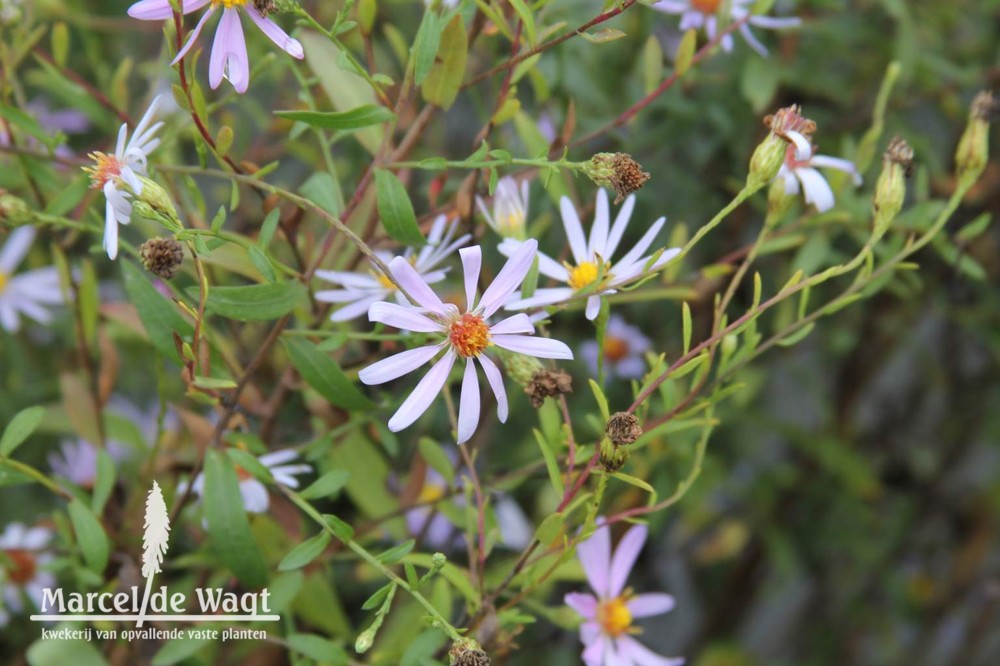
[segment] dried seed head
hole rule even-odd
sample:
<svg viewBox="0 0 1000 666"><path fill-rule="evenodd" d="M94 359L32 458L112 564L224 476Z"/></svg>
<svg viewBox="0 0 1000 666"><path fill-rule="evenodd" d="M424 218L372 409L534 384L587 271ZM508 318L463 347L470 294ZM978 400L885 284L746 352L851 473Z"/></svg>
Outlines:
<svg viewBox="0 0 1000 666"><path fill-rule="evenodd" d="M905 176L908 177L912 175L914 151L902 137L895 136L890 142L884 155L884 160L893 163L902 167Z"/></svg>
<svg viewBox="0 0 1000 666"><path fill-rule="evenodd" d="M637 440L643 433L642 429L639 424L637 417L627 412L618 412L611 415L606 425L606 433L609 439L617 446L625 446L631 444Z"/></svg>
<svg viewBox="0 0 1000 666"><path fill-rule="evenodd" d="M970 108L970 113L971 117L984 121L989 122L994 114L1000 111L1000 105L994 97L992 91L984 91L979 92L974 98Z"/></svg>
<svg viewBox="0 0 1000 666"><path fill-rule="evenodd" d="M464 638L455 642L449 652L449 660L450 666L490 666L491 662L490 658L487 654L475 640L470 638Z"/></svg>
<svg viewBox="0 0 1000 666"><path fill-rule="evenodd" d="M275 0L253 0L253 6L260 13L262 17L266 18L270 12L276 11L276 5Z"/></svg>
<svg viewBox="0 0 1000 666"><path fill-rule="evenodd" d="M650 174L642 170L641 166L628 153L598 153L581 167L584 172L596 185L613 188L616 194L615 204L619 204L628 196L642 187L650 178Z"/></svg>
<svg viewBox="0 0 1000 666"><path fill-rule="evenodd" d="M530 400L533 407L540 408L546 398L572 393L572 377L564 371L542 370L536 371L524 389Z"/></svg>
<svg viewBox="0 0 1000 666"><path fill-rule="evenodd" d="M183 246L175 240L167 238L154 238L145 242L140 248L140 257L145 268L150 272L165 280L169 280L174 276L184 260L184 253Z"/></svg>
<svg viewBox="0 0 1000 666"><path fill-rule="evenodd" d="M751 158L747 185L758 190L776 177L785 160L789 144L796 148L796 159L807 160L811 151L811 138L816 129L816 123L801 115L799 105L791 105L765 117L763 122L770 130L767 136L756 148Z"/></svg>

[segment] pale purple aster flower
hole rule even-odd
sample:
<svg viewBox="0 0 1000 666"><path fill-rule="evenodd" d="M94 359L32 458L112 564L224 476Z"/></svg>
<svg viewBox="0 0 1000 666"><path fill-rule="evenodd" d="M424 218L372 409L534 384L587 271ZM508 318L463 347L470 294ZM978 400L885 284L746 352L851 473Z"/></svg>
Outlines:
<svg viewBox="0 0 1000 666"><path fill-rule="evenodd" d="M61 443L58 451L50 453L47 457L51 471L55 474L62 477L83 488L88 489L93 488L97 478L98 462L98 448L88 441L81 439L71 441L65 441ZM107 445L107 451L113 461L117 463L124 461L127 456L127 448L119 442L109 441Z"/></svg>
<svg viewBox="0 0 1000 666"><path fill-rule="evenodd" d="M92 189L102 189L106 197L105 231L103 245L110 259L115 260L118 252L118 224L130 224L132 208L130 198L141 195L143 187L140 178L147 174L147 157L161 142L154 134L163 126L162 122L151 123L161 98L156 96L137 125L131 138L127 140L128 132L127 124L121 124L114 154L94 152L89 155L94 162L94 166L83 168L91 175Z"/></svg>
<svg viewBox="0 0 1000 666"><path fill-rule="evenodd" d="M578 292L595 284L601 278L586 302L586 316L590 321L596 318L600 310L602 296L614 294L617 287L623 286L646 272L660 269L681 252L679 248L665 249L655 261L645 253L665 223L664 216L655 221L634 247L617 261L611 261L628 226L635 203L634 194L626 199L613 224L609 226L610 214L607 192L599 188L595 216L588 240L584 234L580 219L570 199L564 196L559 204L574 264L560 264L545 254L538 252L539 272L549 278L566 283L566 287L538 288L530 298L522 298L519 291L505 307L510 310L529 309L561 303L570 299ZM499 252L510 257L522 243L513 239L505 239L499 246Z"/></svg>
<svg viewBox="0 0 1000 666"><path fill-rule="evenodd" d="M334 321L347 321L366 313L372 304L392 297L402 305L407 302L394 283L381 273L375 264L369 273L317 270L315 276L342 286L340 289L318 291L315 296L318 301L347 304L333 312L330 319ZM425 245L416 252L409 248L401 257L410 262L426 283L432 284L444 279L448 269L437 269L437 265L472 238L468 233L454 239L459 220L449 222L443 214L435 219ZM376 255L387 265L394 257L386 252L376 250Z"/></svg>
<svg viewBox="0 0 1000 666"><path fill-rule="evenodd" d="M686 661L682 658L667 658L654 653L633 638L633 619L663 614L673 609L676 603L671 595L661 593L633 594L631 588L625 589L626 581L647 537L647 528L639 524L628 530L619 543L612 557L609 526L601 525L588 539L577 545L577 554L592 589L596 595L584 593L567 593L564 602L580 615L584 621L580 627L580 637L585 647L582 657L587 666L679 666Z"/></svg>
<svg viewBox="0 0 1000 666"><path fill-rule="evenodd" d="M791 196L799 193L801 187L806 203L814 204L818 212L824 212L832 208L835 202L832 189L816 167L835 169L850 174L855 187L861 185L862 178L854 164L846 159L809 153L805 159L800 159L794 147L790 146L785 159L776 177L784 180L786 194Z"/></svg>
<svg viewBox="0 0 1000 666"><path fill-rule="evenodd" d="M258 461L268 469L276 483L293 489L300 487L295 475L312 473L312 467L307 464L287 464L299 457L295 450L286 449L269 453L258 457ZM266 486L243 468L237 467L236 471L239 479L239 489L245 510L251 513L265 513L269 506L269 495ZM192 490L201 498L204 490L204 475L198 474L191 486ZM178 486L178 492L185 492L188 482L182 481Z"/></svg>
<svg viewBox="0 0 1000 666"><path fill-rule="evenodd" d="M89 120L84 113L72 109L52 110L43 99L34 99L27 104L25 109L37 122L44 129L54 134L58 132L64 132L68 134L85 132L89 126ZM11 136L4 125L0 123L0 146L6 147L11 145ZM53 151L57 156L69 158L73 156L73 152L65 144L61 144ZM35 147L39 144L34 137L28 136L25 143L29 147Z"/></svg>
<svg viewBox="0 0 1000 666"><path fill-rule="evenodd" d="M596 340L588 340L582 343L579 352L595 375L598 371L598 355L603 352L604 362L609 376L617 376L624 379L637 379L642 377L646 370L646 366L643 355L651 346L650 341L638 327L628 324L621 316L613 315L609 318L602 349Z"/></svg>
<svg viewBox="0 0 1000 666"><path fill-rule="evenodd" d="M299 41L291 37L272 20L264 15L249 0L184 0L183 13L188 14L211 4L170 65L175 64L186 55L194 44L210 16L222 5L223 11L215 36L209 64L209 81L212 89L218 88L223 78L230 81L238 93L245 93L248 88L250 72L249 61L239 11L240 7L257 27L280 48L296 59L304 59L304 50ZM173 11L168 0L140 0L129 8L128 13L131 17L143 20L166 20L172 17Z"/></svg>
<svg viewBox="0 0 1000 666"><path fill-rule="evenodd" d="M719 31L718 14L724 0L661 0L650 7L665 13L681 16L679 27L681 31L704 28L709 40L715 39ZM798 17L778 18L763 16L750 16L749 20L741 25L739 30L750 47L764 57L769 53L762 43L755 37L750 29L750 25L766 29L781 29L801 26L801 21ZM740 21L750 15L755 0L731 0L730 9L730 22ZM732 34L725 34L720 43L724 51L729 52L733 47Z"/></svg>
<svg viewBox="0 0 1000 666"><path fill-rule="evenodd" d="M476 203L480 212L492 229L501 236L521 240L525 239L525 229L527 220L529 197L529 184L527 180L522 181L519 186L515 179L509 176L505 176L498 181L493 198L492 212L487 208L486 203L481 197L476 196Z"/></svg>
<svg viewBox="0 0 1000 666"><path fill-rule="evenodd" d="M55 587L56 581L52 573L41 568L52 560L52 555L44 550L53 535L52 531L43 527L27 527L20 523L9 523L0 536L0 549L5 557L0 562L0 586L4 607L16 613L24 611L23 598L25 594L36 608L41 608L43 589ZM9 618L4 611L0 608L0 627L5 626Z"/></svg>
<svg viewBox="0 0 1000 666"><path fill-rule="evenodd" d="M477 427L480 416L480 391L475 361L481 365L496 399L499 421L505 423L508 413L507 398L500 370L485 353L493 345L514 352L543 358L572 359L572 351L561 341L531 336L535 330L527 315L517 314L492 325L487 322L511 296L531 268L537 249L537 240L527 240L510 258L476 303L476 295L481 265L481 249L477 246L460 250L463 267L467 309L463 314L455 305L443 303L405 258L397 257L388 265L393 278L420 306L415 307L386 302L376 302L369 309L369 320L405 330L442 336L441 341L399 353L370 365L359 373L360 381L370 385L382 384L407 374L428 363L440 352L444 352L388 421L389 430L396 432L409 426L423 414L443 388L457 357L465 360L457 427L457 441L460 445L469 439Z"/></svg>
<svg viewBox="0 0 1000 666"><path fill-rule="evenodd" d="M62 304L64 300L59 279L58 270L53 266L38 268L17 275L13 273L29 252L37 231L31 227L20 227L11 232L0 251L0 327L11 333L19 331L21 314L44 325L51 322L52 315L47 308Z"/></svg>

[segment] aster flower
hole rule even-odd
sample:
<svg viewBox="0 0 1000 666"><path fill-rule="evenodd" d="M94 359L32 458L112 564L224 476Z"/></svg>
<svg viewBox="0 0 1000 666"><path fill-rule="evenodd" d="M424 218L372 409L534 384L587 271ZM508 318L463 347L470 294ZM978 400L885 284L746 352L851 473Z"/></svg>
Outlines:
<svg viewBox="0 0 1000 666"><path fill-rule="evenodd" d="M520 310L562 303L588 287L593 287L593 291L587 299L585 316L591 320L596 318L600 310L602 296L616 293L616 288L625 285L649 270L658 270L681 252L679 248L667 249L649 266L652 257L644 255L665 223L663 216L652 224L636 245L616 262L611 261L628 226L635 203L634 195L626 199L613 224L609 227L610 215L608 198L604 189L598 189L595 217L588 240L584 235L580 219L571 201L566 196L561 199L560 208L574 264L560 264L542 253L538 253L539 273L567 285L563 287L537 289L531 297L523 299L518 291L506 305L507 309ZM510 256L519 249L521 242L506 238L498 248L503 255Z"/></svg>
<svg viewBox="0 0 1000 666"><path fill-rule="evenodd" d="M661 0L650 7L662 12L681 16L679 27L681 31L704 28L707 36L710 40L715 39L719 31L718 12L724 0ZM768 56L768 51L749 29L751 25L766 29L781 29L800 26L802 21L798 18L778 18L762 16L752 16L740 26L739 30L750 47L762 56ZM741 21L751 14L752 6L755 0L731 0L729 22ZM722 37L720 44L724 51L729 52L733 47L732 34L727 34Z"/></svg>
<svg viewBox="0 0 1000 666"><path fill-rule="evenodd" d="M577 546L577 554L590 585L596 596L584 593L568 593L564 599L565 603L580 615L584 620L580 628L580 637L585 646L582 657L587 666L679 666L684 663L684 658L666 658L654 653L632 637L641 630L632 626L634 619L663 614L673 609L675 602L671 595L660 593L634 594L631 589L624 586L647 537L647 527L638 524L629 529L619 543L612 557L609 526L601 526L586 540Z"/></svg>
<svg viewBox="0 0 1000 666"><path fill-rule="evenodd" d="M19 331L21 314L42 324L51 323L52 316L47 307L59 305L64 302L57 269L52 266L30 270L14 276L14 271L27 254L36 234L36 229L29 227L20 227L11 232L6 242L0 250L0 326L8 332L13 333Z"/></svg>
<svg viewBox="0 0 1000 666"><path fill-rule="evenodd" d="M517 181L508 175L498 181L494 195L492 209L492 214L481 197L476 196L476 204L482 215L493 230L501 236L524 240L529 198L529 184L527 180L521 182L519 187Z"/></svg>
<svg viewBox="0 0 1000 666"><path fill-rule="evenodd" d="M331 315L331 321L346 321L364 314L373 303L393 297L402 305L407 302L394 283L374 265L369 273L317 270L315 276L342 286L342 289L326 290L316 292L316 299L325 302L346 304ZM447 269L436 270L437 265L472 238L468 233L454 239L457 228L458 220L450 222L442 215L435 219L425 244L417 253L408 248L402 257L410 262L426 283L432 284L445 278ZM377 250L376 254L386 265L392 261L393 255Z"/></svg>
<svg viewBox="0 0 1000 666"><path fill-rule="evenodd" d="M300 486L294 475L312 473L312 467L307 464L287 464L299 457L295 450L282 450L269 453L258 457L258 461L268 468L275 482L293 489ZM269 506L269 496L266 486L243 468L236 469L239 480L239 489L245 510L251 513L265 513ZM191 486L192 490L201 498L204 490L204 475L198 474ZM188 482L181 482L178 487L179 492L184 492Z"/></svg>
<svg viewBox="0 0 1000 666"><path fill-rule="evenodd" d="M855 166L850 160L811 153L804 159L799 159L794 147L789 146L784 163L776 176L784 180L786 194L791 196L799 193L801 187L806 203L814 204L818 212L825 212L834 206L834 193L825 179L815 167L835 169L850 174L855 187L861 185L862 179Z"/></svg>
<svg viewBox="0 0 1000 666"><path fill-rule="evenodd" d="M612 315L609 319L605 334L603 347L599 347L597 340L587 340L580 346L580 353L594 374L597 373L599 354L603 354L605 365L610 376L617 376L623 379L637 379L642 377L646 369L643 355L651 346L650 341L638 327L629 324L620 316Z"/></svg>
<svg viewBox="0 0 1000 666"><path fill-rule="evenodd" d="M71 109L53 110L41 99L35 99L26 104L25 111L36 120L40 127L54 134L59 132L70 133L80 133L87 130L90 123L86 115L79 111ZM3 124L0 124L0 146L6 147L10 146L12 137ZM55 155L66 158L73 157L73 152L64 144L59 144L54 151ZM30 147L35 147L39 144L34 137L28 136L25 144ZM0 8L0 14L4 11ZM0 17L0 23L4 22Z"/></svg>
<svg viewBox="0 0 1000 666"><path fill-rule="evenodd" d="M53 536L52 530L41 527L26 528L22 523L10 523L0 535L0 550L4 557L0 561L0 586L4 606L14 612L22 612L24 608L23 598L25 594L36 608L41 608L43 589L55 587L56 582L53 574L40 568L53 559L51 555L43 550ZM0 609L0 626L4 626L8 620L7 615Z"/></svg>
<svg viewBox="0 0 1000 666"><path fill-rule="evenodd" d="M98 448L88 441L81 439L72 441L62 442L58 451L50 453L47 457L51 471L55 474L62 477L83 488L89 489L93 487L96 481L98 466ZM106 450L114 462L121 463L127 456L127 448L119 442L108 441Z"/></svg>
<svg viewBox="0 0 1000 666"><path fill-rule="evenodd" d="M526 315L518 314L491 325L486 322L509 298L530 270L537 250L537 242L529 239L514 252L491 284L476 302L476 294L481 265L481 249L477 246L461 249L467 308L463 314L455 305L443 303L406 259L398 257L388 265L393 278L418 304L420 308L385 302L374 303L369 310L369 319L405 330L430 334L443 339L438 342L399 353L370 365L359 373L360 381L370 385L382 384L407 374L426 364L443 351L444 355L434 364L388 422L389 429L394 432L405 429L424 413L444 386L457 358L465 360L457 427L458 444L466 442L476 429L480 415L480 394L476 363L480 364L496 398L499 421L505 422L508 414L508 404L502 377L498 368L485 352L493 345L514 352L542 358L572 359L572 352L563 342L533 336L534 326Z"/></svg>
<svg viewBox="0 0 1000 666"><path fill-rule="evenodd" d="M92 189L102 189L106 197L105 231L103 245L110 259L116 259L118 251L118 224L130 224L132 206L130 200L142 194L143 186L141 179L147 172L147 157L161 142L154 134L162 127L163 122L151 123L161 98L156 96L137 125L131 138L127 140L128 131L127 124L121 124L114 154L94 152L89 155L94 162L94 166L83 168L91 175Z"/></svg>
<svg viewBox="0 0 1000 666"><path fill-rule="evenodd" d="M245 93L249 83L250 69L243 29L239 13L240 7L257 27L280 48L296 59L304 59L304 50L299 41L289 36L277 24L258 9L255 3L248 0L184 0L183 5L183 14L189 14L207 5L211 5L199 21L171 64L175 64L183 58L193 46L210 16L222 5L222 15L216 32L209 64L209 81L212 89L217 89L224 77L230 81L238 93ZM143 20L166 20L172 17L173 11L168 0L140 0L129 8L128 13L131 17Z"/></svg>

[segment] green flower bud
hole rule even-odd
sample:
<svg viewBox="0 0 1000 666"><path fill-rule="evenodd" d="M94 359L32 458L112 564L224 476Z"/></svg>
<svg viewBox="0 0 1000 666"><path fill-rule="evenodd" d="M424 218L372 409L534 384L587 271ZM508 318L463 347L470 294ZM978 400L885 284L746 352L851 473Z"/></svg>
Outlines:
<svg viewBox="0 0 1000 666"><path fill-rule="evenodd" d="M600 461L603 467L609 472L615 472L621 469L629 459L630 455L628 447L615 445L609 438L605 437L602 441L600 447Z"/></svg>
<svg viewBox="0 0 1000 666"><path fill-rule="evenodd" d="M18 197L1 190L0 191L0 225L11 228L27 224L32 219L32 212L27 203Z"/></svg>
<svg viewBox="0 0 1000 666"><path fill-rule="evenodd" d="M527 387L531 382L532 378L536 372L543 370L544 366L534 357L512 352L494 346L498 356L503 363L507 373L511 378L523 387Z"/></svg>
<svg viewBox="0 0 1000 666"><path fill-rule="evenodd" d="M889 144L883 158L883 167L876 185L873 201L874 231L877 239L884 234L901 209L905 198L906 190L905 179L912 170L913 151L903 139L896 137Z"/></svg>
<svg viewBox="0 0 1000 666"><path fill-rule="evenodd" d="M981 91L974 99L970 108L969 121L957 147L955 158L957 175L960 181L975 181L982 174L988 159L989 122L992 115L998 108L991 91Z"/></svg>
<svg viewBox="0 0 1000 666"><path fill-rule="evenodd" d="M587 162L581 164L580 169L598 186L612 188L616 194L615 204L619 204L628 196L642 187L650 178L650 173L642 171L641 166L627 153L598 153Z"/></svg>
<svg viewBox="0 0 1000 666"><path fill-rule="evenodd" d="M171 231L181 231L183 227L179 220L177 212L168 193L155 182L146 177L139 177L143 187L141 194L136 195L138 201L147 204L153 212L152 216L148 214L148 209L141 207L140 209L144 216L155 220Z"/></svg>
<svg viewBox="0 0 1000 666"><path fill-rule="evenodd" d="M373 645L376 633L376 628L369 628L357 637L355 645L355 650L358 654L362 654L368 651Z"/></svg>

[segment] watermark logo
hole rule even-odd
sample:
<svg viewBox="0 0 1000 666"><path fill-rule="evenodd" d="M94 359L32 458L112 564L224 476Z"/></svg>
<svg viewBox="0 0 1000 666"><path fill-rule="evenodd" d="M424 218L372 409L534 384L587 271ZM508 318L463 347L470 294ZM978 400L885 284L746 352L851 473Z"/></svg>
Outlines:
<svg viewBox="0 0 1000 666"><path fill-rule="evenodd" d="M280 620L280 615L270 613L270 593L268 589L240 594L220 588L195 588L196 613L188 613L192 600L182 593L169 593L165 585L153 591L154 577L161 572L161 566L168 549L170 530L169 517L160 487L155 481L147 497L144 524L142 566L141 572L146 582L140 598L140 586L133 586L129 591L109 592L66 592L60 588L44 588L40 613L29 616L32 621L51 622L135 621L137 630L146 622L185 622L196 623L219 622L272 622ZM240 632L227 628L224 638L266 638L266 632ZM123 632L122 638L162 638L161 632L144 631ZM90 629L73 633L75 638L91 639ZM43 638L66 638L56 631L43 631Z"/></svg>

